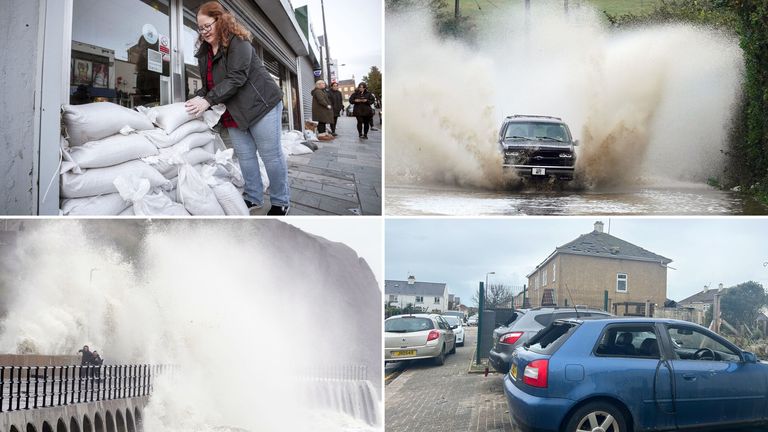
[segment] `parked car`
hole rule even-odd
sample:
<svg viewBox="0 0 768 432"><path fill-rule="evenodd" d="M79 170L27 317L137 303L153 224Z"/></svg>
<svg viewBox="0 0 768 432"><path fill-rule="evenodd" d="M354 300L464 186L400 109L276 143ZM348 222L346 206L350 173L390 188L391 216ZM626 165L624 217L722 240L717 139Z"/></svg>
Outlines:
<svg viewBox="0 0 768 432"><path fill-rule="evenodd" d="M515 348L527 342L537 333L556 319L571 318L584 318L609 317L613 315L603 311L592 309L581 309L562 307L540 307L527 310L518 310L516 319L506 325L496 328L493 333L493 345L489 353L489 361L495 370L501 373L507 373L510 368L511 358Z"/></svg>
<svg viewBox="0 0 768 432"><path fill-rule="evenodd" d="M478 324L478 319L479 319L477 315L474 315L467 318L467 326L477 326Z"/></svg>
<svg viewBox="0 0 768 432"><path fill-rule="evenodd" d="M592 320L572 319L555 321L513 352L511 371L504 377L504 389L512 419L523 430L552 431L597 431L612 432L723 427L764 424L768 418L768 364L759 362L755 354L742 350L727 340L703 327L685 321L648 318L610 318Z"/></svg>
<svg viewBox="0 0 768 432"><path fill-rule="evenodd" d="M552 177L561 180L573 180L576 161L575 148L578 144L578 140L573 140L568 126L560 118L547 116L519 115L513 115L506 118L502 124L499 135L499 148L504 157L503 164L504 169L512 169L521 177L545 178Z"/></svg>
<svg viewBox="0 0 768 432"><path fill-rule="evenodd" d="M447 321L454 333L456 338L456 346L464 346L464 330L462 322L460 318L456 316L446 315L441 316Z"/></svg>
<svg viewBox="0 0 768 432"><path fill-rule="evenodd" d="M456 338L449 324L441 315L433 314L413 314L411 315L399 315L391 317L385 320L385 362L434 358L437 365L442 365L447 354L454 354L456 350Z"/></svg>

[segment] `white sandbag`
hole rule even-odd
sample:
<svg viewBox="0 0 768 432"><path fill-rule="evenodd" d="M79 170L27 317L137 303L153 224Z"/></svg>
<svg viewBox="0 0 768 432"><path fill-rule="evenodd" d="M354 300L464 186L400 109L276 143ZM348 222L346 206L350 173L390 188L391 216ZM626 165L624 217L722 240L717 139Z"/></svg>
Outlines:
<svg viewBox="0 0 768 432"><path fill-rule="evenodd" d="M164 148L172 146L193 133L205 132L210 130L209 126L204 121L198 120L193 120L182 125L169 134L166 134L164 130L160 128L139 132L143 135L158 148Z"/></svg>
<svg viewBox="0 0 768 432"><path fill-rule="evenodd" d="M122 198L132 203L133 214L137 216L157 216L161 215L170 216L188 216L189 214L181 204L174 202L161 191L157 190L150 194L150 184L148 180L132 176L127 177L121 176L115 179L114 183Z"/></svg>
<svg viewBox="0 0 768 432"><path fill-rule="evenodd" d="M118 133L125 125L137 130L149 130L154 127L146 116L138 112L113 103L105 102L98 102L81 105L72 105L66 104L62 106L64 124L70 146L82 145L90 141L99 140Z"/></svg>
<svg viewBox="0 0 768 432"><path fill-rule="evenodd" d="M131 205L119 214L118 216L135 216L134 210L132 205Z"/></svg>
<svg viewBox="0 0 768 432"><path fill-rule="evenodd" d="M308 154L312 153L312 150L298 141L281 141L281 144L285 153L288 155L297 155Z"/></svg>
<svg viewBox="0 0 768 432"><path fill-rule="evenodd" d="M215 153L215 163L223 169L229 177L227 180L232 182L236 187L243 187L245 183L239 163L233 160L234 149L229 149L225 150L220 150Z"/></svg>
<svg viewBox="0 0 768 432"><path fill-rule="evenodd" d="M170 147L175 153L182 154L194 148L205 146L213 141L215 135L211 132L207 131L208 132L193 133L184 138L177 143Z"/></svg>
<svg viewBox="0 0 768 432"><path fill-rule="evenodd" d="M169 179L177 176L179 167L182 163L187 163L191 165L197 165L214 161L214 154L208 150L212 147L212 143L202 147L195 148L180 154L176 153L172 148L161 149L159 155L141 159L160 172L165 177Z"/></svg>
<svg viewBox="0 0 768 432"><path fill-rule="evenodd" d="M214 193L194 167L188 164L184 164L179 170L177 193L177 201L182 203L189 213L193 215L211 215L216 216L225 214Z"/></svg>
<svg viewBox="0 0 768 432"><path fill-rule="evenodd" d="M114 193L104 195L80 198L66 199L61 202L61 213L66 216L110 216L118 215L124 210L130 206L130 202L125 201L118 193Z"/></svg>
<svg viewBox="0 0 768 432"><path fill-rule="evenodd" d="M187 113L185 106L185 102L180 102L150 108L142 107L137 107L138 110L146 115L152 122L169 134L173 132L182 125L196 119L196 117Z"/></svg>
<svg viewBox="0 0 768 432"><path fill-rule="evenodd" d="M245 203L241 193L231 182L225 182L211 187L219 203L223 209L226 215L239 216L249 216L249 210Z"/></svg>
<svg viewBox="0 0 768 432"><path fill-rule="evenodd" d="M116 134L101 140L91 141L80 146L70 148L70 155L73 162L77 164L80 168L97 168L115 165L131 160L156 155L159 153L157 147L140 134L133 133L126 135Z"/></svg>
<svg viewBox="0 0 768 432"><path fill-rule="evenodd" d="M118 176L135 176L148 179L152 188L157 187L170 187L168 180L157 170L140 160L133 160L109 167L89 169L80 174L68 172L61 175L61 196L65 198L74 198L94 196L118 192L113 183Z"/></svg>
<svg viewBox="0 0 768 432"><path fill-rule="evenodd" d="M317 141L318 139L317 134L313 131L309 130L305 130L304 133L304 138L307 140L313 141Z"/></svg>

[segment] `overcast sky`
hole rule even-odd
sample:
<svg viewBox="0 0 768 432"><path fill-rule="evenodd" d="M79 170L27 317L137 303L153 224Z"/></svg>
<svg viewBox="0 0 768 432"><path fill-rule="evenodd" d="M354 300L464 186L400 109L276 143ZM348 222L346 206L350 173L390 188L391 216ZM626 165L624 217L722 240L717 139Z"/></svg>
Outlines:
<svg viewBox="0 0 768 432"><path fill-rule="evenodd" d="M346 64L339 67L339 79L351 79L353 74L356 82L360 82L364 76L368 74L371 66L376 66L382 71L382 0L325 0L324 5L331 59L337 59L340 65ZM320 0L290 0L294 9L308 4L310 19L316 35L324 34Z"/></svg>
<svg viewBox="0 0 768 432"><path fill-rule="evenodd" d="M585 218L546 217L542 218L447 219L390 219L386 221L385 248L385 279L404 280L411 274L420 282L446 282L450 293L460 296L463 304L473 306L471 299L480 281L484 281L487 272L495 272L488 281L521 286L527 282L525 276L557 247L593 230L595 220L602 220L612 235L673 260L668 271L668 298L680 300L702 290L704 285L715 287L720 283L730 286L752 279L768 287L768 220L742 217L718 218Z"/></svg>
<svg viewBox="0 0 768 432"><path fill-rule="evenodd" d="M364 217L360 218L348 217L295 217L282 220L305 231L325 238L332 241L343 243L355 250L359 256L365 259L373 272L379 285L382 285L383 277L382 261L383 223L381 218Z"/></svg>

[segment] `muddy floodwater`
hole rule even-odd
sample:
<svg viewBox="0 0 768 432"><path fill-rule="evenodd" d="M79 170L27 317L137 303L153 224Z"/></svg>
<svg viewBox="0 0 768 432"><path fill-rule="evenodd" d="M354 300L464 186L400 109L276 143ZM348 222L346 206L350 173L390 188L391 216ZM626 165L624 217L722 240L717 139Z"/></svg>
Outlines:
<svg viewBox="0 0 768 432"><path fill-rule="evenodd" d="M598 192L582 191L495 191L471 190L438 186L399 186L389 184L386 189L385 201L387 215L454 215L458 216L543 215L734 215L768 215L768 208L739 193L720 191L704 185L692 185L684 187L649 187Z"/></svg>

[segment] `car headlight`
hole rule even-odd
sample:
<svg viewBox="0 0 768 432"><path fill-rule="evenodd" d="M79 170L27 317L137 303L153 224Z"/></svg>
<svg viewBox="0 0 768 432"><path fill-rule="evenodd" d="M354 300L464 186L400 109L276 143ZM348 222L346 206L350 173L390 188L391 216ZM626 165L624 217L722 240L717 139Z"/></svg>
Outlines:
<svg viewBox="0 0 768 432"><path fill-rule="evenodd" d="M561 158L573 158L573 154L571 153L560 153L559 156Z"/></svg>

